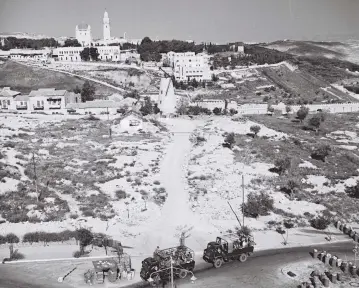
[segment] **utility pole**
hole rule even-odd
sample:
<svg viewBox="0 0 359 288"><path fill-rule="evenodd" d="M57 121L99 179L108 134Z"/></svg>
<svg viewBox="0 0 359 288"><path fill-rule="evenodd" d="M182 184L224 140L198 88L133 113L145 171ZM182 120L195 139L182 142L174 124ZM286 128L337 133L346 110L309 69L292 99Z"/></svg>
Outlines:
<svg viewBox="0 0 359 288"><path fill-rule="evenodd" d="M34 152L33 153L33 158L32 156L33 164L34 177L35 185L36 193L37 197L37 201L39 201L39 197L38 190L37 181L36 166Z"/></svg>
<svg viewBox="0 0 359 288"><path fill-rule="evenodd" d="M242 173L242 208L243 224L243 228L244 226L244 198L245 194L244 189L244 176Z"/></svg>

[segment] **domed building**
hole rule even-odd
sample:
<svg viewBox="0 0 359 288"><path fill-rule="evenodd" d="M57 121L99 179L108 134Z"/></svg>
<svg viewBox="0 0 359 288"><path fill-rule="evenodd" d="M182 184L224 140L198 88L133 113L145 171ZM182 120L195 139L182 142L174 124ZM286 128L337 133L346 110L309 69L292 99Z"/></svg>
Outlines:
<svg viewBox="0 0 359 288"><path fill-rule="evenodd" d="M84 46L90 46L92 42L91 26L83 23L76 26L76 38L81 45Z"/></svg>

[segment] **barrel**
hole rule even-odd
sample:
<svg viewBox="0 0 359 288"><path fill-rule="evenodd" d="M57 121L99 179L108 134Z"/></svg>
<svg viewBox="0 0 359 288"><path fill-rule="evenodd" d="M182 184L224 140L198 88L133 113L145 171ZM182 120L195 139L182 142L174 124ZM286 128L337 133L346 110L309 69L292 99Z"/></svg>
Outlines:
<svg viewBox="0 0 359 288"><path fill-rule="evenodd" d="M315 260L318 256L318 250L317 249L313 249L313 257Z"/></svg>

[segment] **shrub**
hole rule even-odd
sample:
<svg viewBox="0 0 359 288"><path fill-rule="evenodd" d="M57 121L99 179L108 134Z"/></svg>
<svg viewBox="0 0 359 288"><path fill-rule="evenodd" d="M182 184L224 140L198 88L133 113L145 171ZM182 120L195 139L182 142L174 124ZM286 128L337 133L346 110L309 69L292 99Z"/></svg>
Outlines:
<svg viewBox="0 0 359 288"><path fill-rule="evenodd" d="M261 129L262 128L258 125L254 125L250 127L250 131L254 133L255 136L257 136L257 135Z"/></svg>
<svg viewBox="0 0 359 288"><path fill-rule="evenodd" d="M20 260L25 259L25 255L21 253L16 250L12 253L12 254L10 259L13 260Z"/></svg>
<svg viewBox="0 0 359 288"><path fill-rule="evenodd" d="M76 251L74 252L73 253L73 257L76 258L80 258L82 255L81 251Z"/></svg>
<svg viewBox="0 0 359 288"><path fill-rule="evenodd" d="M1 235L0 236L0 245L3 244L8 243L6 241L6 237Z"/></svg>
<svg viewBox="0 0 359 288"><path fill-rule="evenodd" d="M252 233L251 229L247 226L242 226L240 227L236 227L236 232L238 236L242 236L242 235L246 236L250 236Z"/></svg>
<svg viewBox="0 0 359 288"><path fill-rule="evenodd" d="M222 113L222 109L218 107L215 107L212 112L214 113L212 114L219 115Z"/></svg>
<svg viewBox="0 0 359 288"><path fill-rule="evenodd" d="M322 121L321 119L321 115L317 114L315 115L314 115L309 119L308 124L313 127L316 131L317 132L318 132L320 125Z"/></svg>
<svg viewBox="0 0 359 288"><path fill-rule="evenodd" d="M357 181L355 186L348 186L345 188L345 192L351 197L353 198L357 198L358 200L359 196L359 181Z"/></svg>
<svg viewBox="0 0 359 288"><path fill-rule="evenodd" d="M15 143L13 142L7 142L5 143L4 143L3 147L6 148L15 148Z"/></svg>
<svg viewBox="0 0 359 288"><path fill-rule="evenodd" d="M315 218L311 219L310 222L311 227L312 227L318 230L323 230L327 229L331 222L329 218L324 216L325 215L320 215Z"/></svg>
<svg viewBox="0 0 359 288"><path fill-rule="evenodd" d="M286 111L287 114L291 112L291 110L292 110L290 106L286 105L288 106L285 107Z"/></svg>
<svg viewBox="0 0 359 288"><path fill-rule="evenodd" d="M117 190L115 193L117 198L119 199L123 199L127 198L128 195L127 194L124 190Z"/></svg>
<svg viewBox="0 0 359 288"><path fill-rule="evenodd" d="M274 200L266 193L262 191L260 194L254 194L252 191L247 197L247 203L244 203L244 216L249 217L255 218L258 216L264 216L269 215L269 212L273 210Z"/></svg>
<svg viewBox="0 0 359 288"><path fill-rule="evenodd" d="M311 156L313 159L320 160L324 162L325 162L325 158L328 156L330 151L331 151L331 147L329 145L325 144L319 146L312 152Z"/></svg>
<svg viewBox="0 0 359 288"><path fill-rule="evenodd" d="M73 219L77 219L79 217L78 214L74 213L72 214L70 214L70 218Z"/></svg>
<svg viewBox="0 0 359 288"><path fill-rule="evenodd" d="M18 237L19 236L14 235L16 234L10 233L6 235L5 238L7 243L19 243L20 241Z"/></svg>
<svg viewBox="0 0 359 288"><path fill-rule="evenodd" d="M309 112L309 108L304 106L301 106L299 110L297 112L297 118L302 122L307 116Z"/></svg>
<svg viewBox="0 0 359 288"><path fill-rule="evenodd" d="M153 184L158 185L160 185L160 181L156 180L153 182Z"/></svg>
<svg viewBox="0 0 359 288"><path fill-rule="evenodd" d="M232 108L229 110L229 111L232 116L239 113L238 112L238 111Z"/></svg>
<svg viewBox="0 0 359 288"><path fill-rule="evenodd" d="M280 158L276 159L274 164L278 173L281 174L282 174L290 168L291 164L291 159L288 157L283 157L285 158Z"/></svg>
<svg viewBox="0 0 359 288"><path fill-rule="evenodd" d="M228 136L225 137L224 143L226 146L227 144L230 149L232 149L232 148L235 143L235 136L233 132L230 133L226 135Z"/></svg>
<svg viewBox="0 0 359 288"><path fill-rule="evenodd" d="M84 248L89 245L92 241L93 240L93 236L92 232L87 229L83 228L81 228L76 231L77 233L77 237L80 243L80 250L83 255L84 253Z"/></svg>

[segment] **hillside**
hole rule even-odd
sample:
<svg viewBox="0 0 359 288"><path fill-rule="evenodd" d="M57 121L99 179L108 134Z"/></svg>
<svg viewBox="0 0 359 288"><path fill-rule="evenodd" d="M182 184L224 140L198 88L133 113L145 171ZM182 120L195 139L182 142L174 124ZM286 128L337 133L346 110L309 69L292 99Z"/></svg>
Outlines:
<svg viewBox="0 0 359 288"><path fill-rule="evenodd" d="M270 43L261 45L267 48L274 49L283 52L298 56L321 57L333 58L348 61L359 64L359 58L358 41L352 40L345 42L326 42L304 41L294 41L277 41Z"/></svg>
<svg viewBox="0 0 359 288"><path fill-rule="evenodd" d="M0 65L0 87L9 86L14 90L19 91L25 94L30 92L31 90L35 90L41 88L51 88L73 90L77 86L81 87L85 81L84 79L74 77L58 72L56 72L34 67L30 67L16 63L12 61L6 61ZM111 88L95 83L94 83L96 90L96 95L108 95L117 92Z"/></svg>

